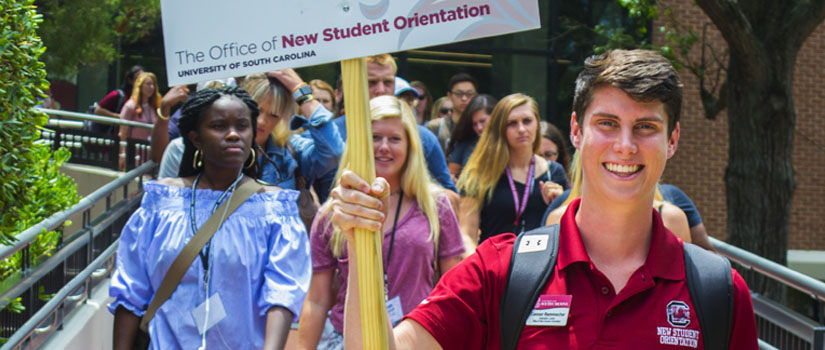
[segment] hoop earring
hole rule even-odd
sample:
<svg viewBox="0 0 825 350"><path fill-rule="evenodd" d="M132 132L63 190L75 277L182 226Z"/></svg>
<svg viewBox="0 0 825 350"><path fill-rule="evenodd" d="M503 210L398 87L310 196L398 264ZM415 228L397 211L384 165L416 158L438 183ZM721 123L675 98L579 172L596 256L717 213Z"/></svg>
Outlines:
<svg viewBox="0 0 825 350"><path fill-rule="evenodd" d="M202 165L202 154L201 154L199 149L196 149L196 150L193 157L193 168L196 169L200 168Z"/></svg>
<svg viewBox="0 0 825 350"><path fill-rule="evenodd" d="M252 160L249 165L248 165L244 168L248 169L252 167L255 164L256 160L256 154L254 146L252 149L251 147L251 156Z"/></svg>

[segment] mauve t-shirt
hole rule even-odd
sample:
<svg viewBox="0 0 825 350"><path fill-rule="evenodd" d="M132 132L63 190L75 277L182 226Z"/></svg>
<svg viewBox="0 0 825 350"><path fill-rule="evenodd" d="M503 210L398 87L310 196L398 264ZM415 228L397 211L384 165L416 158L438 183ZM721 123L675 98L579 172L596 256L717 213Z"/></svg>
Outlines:
<svg viewBox="0 0 825 350"><path fill-rule="evenodd" d="M120 118L124 120L140 122L145 123L154 124L157 118L156 111L147 103L142 106L142 113L138 114L136 110L136 104L134 100L129 99L122 108ZM151 134L151 129L147 129L135 127L127 127L127 130L131 132L125 136L128 138L134 138L149 141Z"/></svg>
<svg viewBox="0 0 825 350"><path fill-rule="evenodd" d="M433 277L433 244L428 238L430 234L429 222L415 200L411 207L398 221L392 257L392 261L388 264L387 257L391 239L391 227L384 232L383 250L383 264L388 276L389 299L400 296L403 313L407 313L414 309L431 292ZM340 258L333 257L329 244L333 228L323 215L317 215L313 223L310 235L313 272L338 269L337 277L340 287L330 314L330 320L337 332L343 331L343 315L347 285L348 267L346 245ZM439 221L441 233L439 239L439 256L441 260L459 256L464 250L457 219L445 194L440 194L437 198Z"/></svg>

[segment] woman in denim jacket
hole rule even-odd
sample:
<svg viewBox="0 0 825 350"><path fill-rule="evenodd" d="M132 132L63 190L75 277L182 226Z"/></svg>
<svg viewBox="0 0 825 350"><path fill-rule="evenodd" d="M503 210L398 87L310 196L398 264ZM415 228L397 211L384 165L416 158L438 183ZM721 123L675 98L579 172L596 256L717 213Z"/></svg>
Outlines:
<svg viewBox="0 0 825 350"><path fill-rule="evenodd" d="M246 77L242 86L259 104L261 112L258 117L256 144L262 149L264 154L258 154L262 167L262 180L282 188L302 190L307 188L314 180L337 167L343 148L343 143L336 127L331 121L334 114L325 108L315 99L304 96L300 107L296 104L290 91L295 91L306 84L291 68L264 74L254 74ZM303 188L298 188L296 175L303 177ZM294 132L302 127L308 131L308 135ZM295 115L299 107L302 115L311 116L307 118Z"/></svg>

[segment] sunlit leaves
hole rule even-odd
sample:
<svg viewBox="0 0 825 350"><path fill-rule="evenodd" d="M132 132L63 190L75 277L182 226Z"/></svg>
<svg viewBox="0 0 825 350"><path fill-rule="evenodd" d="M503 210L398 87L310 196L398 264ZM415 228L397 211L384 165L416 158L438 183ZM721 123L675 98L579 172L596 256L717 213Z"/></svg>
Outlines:
<svg viewBox="0 0 825 350"><path fill-rule="evenodd" d="M160 14L159 0L37 0L38 11L44 14L41 33L43 42L50 49L42 56L51 76L60 77L71 77L80 67L105 65L117 58L119 44L128 44L146 36L157 25Z"/></svg>
<svg viewBox="0 0 825 350"><path fill-rule="evenodd" d="M65 209L79 200L73 179L60 173L59 166L69 158L69 151L62 149L53 152L47 145L36 143L41 129L48 122L48 117L34 107L48 86L45 65L38 60L46 50L36 33L43 17L37 14L32 0L0 0L0 17L3 21L0 30L0 84L0 245L11 245L17 234L59 211ZM33 267L40 258L50 255L60 238L60 231L43 231L31 244L28 264ZM0 262L0 282L12 276L22 267L21 254L18 253ZM19 312L23 307L19 300L10 300L8 310Z"/></svg>

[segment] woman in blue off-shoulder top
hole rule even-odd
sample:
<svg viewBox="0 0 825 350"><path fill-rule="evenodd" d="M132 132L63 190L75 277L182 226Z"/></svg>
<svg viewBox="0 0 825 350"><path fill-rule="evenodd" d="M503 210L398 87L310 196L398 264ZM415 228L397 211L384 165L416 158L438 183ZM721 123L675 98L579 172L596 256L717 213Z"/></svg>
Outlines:
<svg viewBox="0 0 825 350"><path fill-rule="evenodd" d="M291 322L298 319L311 277L311 265L308 238L295 206L298 192L267 185L263 191L254 194L235 211L229 214L221 226L195 259L168 300L162 304L148 325L150 348L170 349L223 348L238 349L283 348ZM143 201L122 230L118 251L116 269L111 281L110 294L114 299L108 309L115 314L114 349L131 348L140 320L169 268L182 249L222 202L229 200L235 188L248 181L253 181L259 167L251 150L255 136L258 106L245 91L232 87L197 91L184 105L179 125L185 146L179 177L145 183ZM208 298L211 305L205 315L196 311Z"/></svg>

